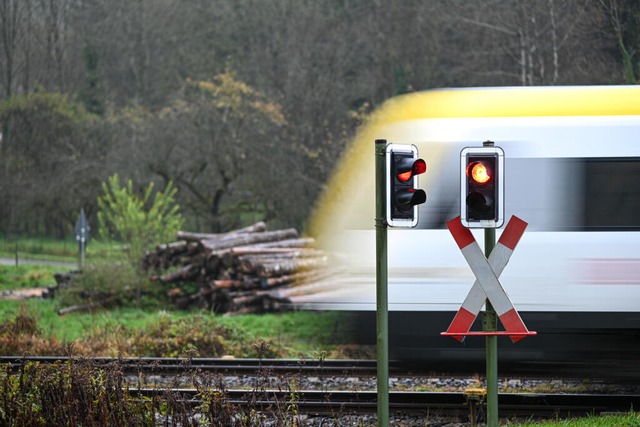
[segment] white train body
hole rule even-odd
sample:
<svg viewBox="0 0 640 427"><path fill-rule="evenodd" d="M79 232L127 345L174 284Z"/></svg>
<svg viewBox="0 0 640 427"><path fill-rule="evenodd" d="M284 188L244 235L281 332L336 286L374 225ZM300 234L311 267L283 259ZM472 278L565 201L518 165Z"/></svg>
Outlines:
<svg viewBox="0 0 640 427"><path fill-rule="evenodd" d="M431 91L395 98L383 106L362 129L340 163L317 208L309 229L327 251L334 253L342 275L324 292L297 297L297 302L309 308L375 312L374 139L404 144L415 144L427 165L427 173L419 176L420 186L427 194L427 202L419 207L419 222L415 229L388 229L389 311L401 313L439 313L443 316L427 317L437 324L429 333L444 331L472 285L474 277L444 223L460 214L460 151L466 146L480 146L489 139L505 151L505 193L506 221L514 214L529 224L500 280L518 311L542 328L549 326L543 319L556 319L549 333L569 334L577 328L631 332L635 336L640 326L640 87L568 87L465 89ZM482 248L483 231L472 231Z"/></svg>

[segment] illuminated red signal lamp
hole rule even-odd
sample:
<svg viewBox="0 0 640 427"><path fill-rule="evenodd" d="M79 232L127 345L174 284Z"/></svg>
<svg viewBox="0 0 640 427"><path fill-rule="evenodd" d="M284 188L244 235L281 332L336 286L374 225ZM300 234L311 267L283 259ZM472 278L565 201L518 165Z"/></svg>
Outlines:
<svg viewBox="0 0 640 427"><path fill-rule="evenodd" d="M424 190L418 188L418 175L427 171L426 161L418 157L418 151L416 146L411 144L387 144L386 151L386 215L387 225L394 227L415 227L418 222L418 205L426 202L426 194Z"/></svg>
<svg viewBox="0 0 640 427"><path fill-rule="evenodd" d="M460 160L461 164L460 194L461 222L465 227L474 228L500 228L504 222L504 152L500 147L496 147L491 143L487 142L481 147L466 147L461 151Z"/></svg>
<svg viewBox="0 0 640 427"><path fill-rule="evenodd" d="M486 164L479 161L470 163L467 167L466 174L474 181L479 184L485 184L491 180L493 172L489 170Z"/></svg>
<svg viewBox="0 0 640 427"><path fill-rule="evenodd" d="M426 172L426 162L422 159L417 159L408 158L404 159L401 159L397 167L399 172L397 176L398 180L405 182L409 181L413 176L421 174Z"/></svg>

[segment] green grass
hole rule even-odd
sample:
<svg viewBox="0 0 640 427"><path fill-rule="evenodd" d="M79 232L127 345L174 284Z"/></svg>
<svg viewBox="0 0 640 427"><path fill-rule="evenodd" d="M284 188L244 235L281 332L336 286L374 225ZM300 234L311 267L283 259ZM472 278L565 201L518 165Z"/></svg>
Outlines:
<svg viewBox="0 0 640 427"><path fill-rule="evenodd" d="M601 416L592 416L584 418L579 418L563 420L534 422L528 423L509 423L508 426L529 427L640 427L640 414L631 412L627 414L620 414Z"/></svg>
<svg viewBox="0 0 640 427"><path fill-rule="evenodd" d="M0 300L0 322L10 322L17 317L22 303L28 313L37 319L37 323L42 339L53 339L63 342L94 339L98 335L117 335L117 331L125 330L130 334L156 327L159 321L159 312L164 303L143 304L139 310L137 304L109 310L99 310L92 313L74 313L63 316L57 316L57 310L70 303L64 290L55 300L31 300L21 303L16 301ZM248 315L224 317L206 313L207 318L214 318L216 324L241 332L234 335L239 341L244 340L243 346L262 340L267 341L277 348L278 353L290 357L314 357L334 352L336 347L337 317L335 313L288 312L263 315ZM0 256L13 260L18 256L18 265L0 265L0 291L6 290L48 286L55 284L53 273L75 269L79 252L77 241L69 239L65 241L41 238L11 240L0 238ZM112 265L123 258L124 252L121 245L93 240L87 245L85 258L87 265ZM174 320L195 319L202 316L202 312L169 311L164 314ZM64 267L52 265L19 263L26 260L63 261L72 264ZM110 277L109 290L127 278L117 268ZM106 285L100 282L97 287Z"/></svg>
<svg viewBox="0 0 640 427"><path fill-rule="evenodd" d="M264 338L269 338L277 345L287 349L288 356L294 358L302 357L309 358L319 358L323 353L330 354L340 342L339 338L341 331L337 325L341 325L339 313L331 312L326 313L320 312L310 312L300 311L296 312L276 313L272 314L232 316L226 317L222 316L217 318L218 322L223 325L244 330L252 340Z"/></svg>
<svg viewBox="0 0 640 427"><path fill-rule="evenodd" d="M47 238L28 238L12 239L0 238L0 257L15 260L17 254L18 264L22 260L36 260L66 262L78 262L80 251L78 243L74 240L68 239L62 240ZM87 262L117 255L122 255L122 244L114 242L105 242L98 240L91 240L85 248L85 258Z"/></svg>
<svg viewBox="0 0 640 427"><path fill-rule="evenodd" d="M70 267L64 267L48 265L33 265L23 264L18 266L12 265L0 265L0 291L4 290L19 289L37 287L44 287L55 284L54 273L64 271L68 271Z"/></svg>
<svg viewBox="0 0 640 427"><path fill-rule="evenodd" d="M99 310L93 313L72 313L61 317L56 313L59 308L57 301L49 299L44 300L33 299L24 301L0 300L0 320L5 321L13 318L19 313L21 305L25 305L28 313L36 318L38 326L42 332L44 338L54 338L60 341L65 342L86 338L101 330L109 331L119 326L132 329L139 329L147 326L157 319L157 312L152 313L131 309Z"/></svg>
<svg viewBox="0 0 640 427"><path fill-rule="evenodd" d="M62 240L46 238L21 238L16 240L4 238L0 240L0 254L5 257L15 258L15 254L34 255L45 255L48 257L64 257L66 258L78 256L78 243L74 240Z"/></svg>
<svg viewBox="0 0 640 427"><path fill-rule="evenodd" d="M185 324L202 325L206 327L217 325L233 331L234 342L228 344L238 352L234 355L239 357L251 353L253 344L261 341L271 342L276 352L284 357L297 358L317 358L336 353L341 345L336 335L339 313L297 312L276 313L263 315L219 316L201 311L185 312L187 311L141 310L133 308L117 308L110 310L98 310L93 313L73 313L62 316L57 315L58 302L54 300L34 300L21 301L0 300L0 323L4 323L16 318L22 305L28 314L36 319L42 338L55 339L63 343L86 340L90 341L99 339L117 341L136 333L158 329L163 320L169 319L174 322L184 320Z"/></svg>

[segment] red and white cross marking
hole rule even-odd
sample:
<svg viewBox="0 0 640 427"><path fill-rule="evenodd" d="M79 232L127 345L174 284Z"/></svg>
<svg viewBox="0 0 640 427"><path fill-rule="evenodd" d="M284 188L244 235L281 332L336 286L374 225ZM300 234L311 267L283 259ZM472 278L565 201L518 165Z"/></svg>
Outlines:
<svg viewBox="0 0 640 427"><path fill-rule="evenodd" d="M523 233L528 223L513 215L487 260L469 229L463 226L459 216L446 224L472 270L477 278L458 312L444 335L452 336L461 342L464 335L468 335L469 330L487 299L491 302L496 312L512 341L517 342L526 336L536 334L533 332L529 332L501 285L497 277L502 273Z"/></svg>

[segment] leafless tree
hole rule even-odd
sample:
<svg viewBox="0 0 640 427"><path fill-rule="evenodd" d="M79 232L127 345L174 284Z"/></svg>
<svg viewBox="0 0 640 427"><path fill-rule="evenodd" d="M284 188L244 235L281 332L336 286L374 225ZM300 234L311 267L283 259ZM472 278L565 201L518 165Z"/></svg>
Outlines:
<svg viewBox="0 0 640 427"><path fill-rule="evenodd" d="M608 18L618 50L619 50L624 78L627 83L636 84L640 81L640 39L640 4L632 1L608 0L600 0L600 4Z"/></svg>
<svg viewBox="0 0 640 427"><path fill-rule="evenodd" d="M13 219L0 214L0 230L7 230L6 224L33 223L36 230L53 215L59 222L81 202L98 196L100 182L115 172L143 187L151 180L174 180L192 226L210 231L256 219L266 219L285 226L301 226L335 164L363 117L385 100L399 94L438 87L575 84L636 83L640 75L640 14L637 3L618 0L312 0L0 0L0 111L12 111L25 94L63 93L82 121L66 139L54 122L60 104L45 104L40 117L33 108L21 126L0 120L4 140L0 149L0 172L3 176L0 210L11 201ZM243 117L214 104L194 88L226 73L253 91L245 100ZM255 107L275 108L283 120L274 120ZM81 100L91 115L74 103Z"/></svg>

